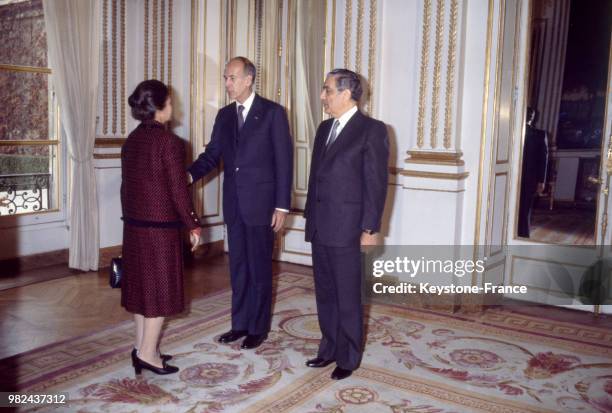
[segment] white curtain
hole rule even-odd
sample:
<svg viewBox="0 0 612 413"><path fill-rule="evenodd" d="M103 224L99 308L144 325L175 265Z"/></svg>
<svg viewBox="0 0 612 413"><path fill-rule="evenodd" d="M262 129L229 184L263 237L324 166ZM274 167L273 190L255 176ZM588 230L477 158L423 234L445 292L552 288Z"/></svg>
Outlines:
<svg viewBox="0 0 612 413"><path fill-rule="evenodd" d="M99 0L43 0L47 36L48 58L60 108L62 124L67 140L70 163L70 230L69 267L85 271L98 269L99 257L99 224L97 194L93 161L100 48L100 13Z"/></svg>
<svg viewBox="0 0 612 413"><path fill-rule="evenodd" d="M307 140L311 151L317 127L322 119L322 110L319 96L324 79L323 66L324 62L325 10L327 6L326 1L310 1L296 2L295 7L296 24L295 35L295 57L292 100L294 133L299 140Z"/></svg>
<svg viewBox="0 0 612 413"><path fill-rule="evenodd" d="M261 38L260 51L257 52L256 59L260 58L255 62L260 64L258 68L258 80L259 87L256 92L267 98L274 101L278 101L278 85L280 85L280 74L278 66L278 43L279 39L282 35L278 17L279 10L282 0L268 0L256 2L257 6L262 14L261 19Z"/></svg>

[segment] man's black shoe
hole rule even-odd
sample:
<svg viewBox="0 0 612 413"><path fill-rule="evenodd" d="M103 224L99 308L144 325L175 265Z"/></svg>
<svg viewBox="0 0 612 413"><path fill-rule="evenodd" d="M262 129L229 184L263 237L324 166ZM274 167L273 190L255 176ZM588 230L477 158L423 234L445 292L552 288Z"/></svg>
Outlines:
<svg viewBox="0 0 612 413"><path fill-rule="evenodd" d="M218 342L223 343L230 343L235 341L247 335L247 331L241 330L231 330L219 336Z"/></svg>
<svg viewBox="0 0 612 413"><path fill-rule="evenodd" d="M334 360L326 360L322 358L318 357L317 358L311 359L306 361L306 366L314 368L320 368L325 367L334 362Z"/></svg>
<svg viewBox="0 0 612 413"><path fill-rule="evenodd" d="M340 368L341 367L336 367L332 373L331 378L335 380L341 380L351 376L352 372L352 370L348 370Z"/></svg>
<svg viewBox="0 0 612 413"><path fill-rule="evenodd" d="M253 349L258 347L264 342L267 337L267 334L255 335L249 335L251 334L247 335L241 346L242 349Z"/></svg>

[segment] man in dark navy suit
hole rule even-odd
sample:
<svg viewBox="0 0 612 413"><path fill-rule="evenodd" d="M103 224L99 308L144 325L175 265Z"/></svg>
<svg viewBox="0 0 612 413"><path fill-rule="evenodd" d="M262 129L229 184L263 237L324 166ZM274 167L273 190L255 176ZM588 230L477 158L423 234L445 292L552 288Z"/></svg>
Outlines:
<svg viewBox="0 0 612 413"><path fill-rule="evenodd" d="M517 233L519 237L530 238L530 224L531 214L537 195L541 195L544 191L545 185L547 166L548 150L546 132L535 127L535 123L537 120L537 111L529 106L527 109L527 124L525 128L525 135L523 151L521 183L521 188L519 202L518 224Z"/></svg>
<svg viewBox="0 0 612 413"><path fill-rule="evenodd" d="M336 367L331 377L338 380L348 377L360 365L363 349L363 312L361 300L361 270L360 245L372 245L376 243L376 234L379 230L386 196L389 152L387 132L384 124L361 113L357 106L362 93L362 87L358 74L345 69L335 69L327 75L320 98L325 111L333 117L321 123L316 133L312 157L306 206L304 214L306 221L306 241L312 242L312 250L318 318L322 336L317 357L306 362L308 367L324 367L336 361Z"/></svg>
<svg viewBox="0 0 612 413"><path fill-rule="evenodd" d="M227 63L224 73L226 91L234 102L224 107L218 112L214 125L210 143L189 169L192 179L196 181L216 169L222 157L224 164L223 204L224 219L227 225L232 292L232 329L221 335L218 342L229 343L246 336L240 347L247 349L258 347L266 339L270 328L272 291L272 258L274 234L282 228L290 208L293 167L293 149L286 113L281 106L254 93L253 89L256 73L255 66L246 57L235 57Z"/></svg>

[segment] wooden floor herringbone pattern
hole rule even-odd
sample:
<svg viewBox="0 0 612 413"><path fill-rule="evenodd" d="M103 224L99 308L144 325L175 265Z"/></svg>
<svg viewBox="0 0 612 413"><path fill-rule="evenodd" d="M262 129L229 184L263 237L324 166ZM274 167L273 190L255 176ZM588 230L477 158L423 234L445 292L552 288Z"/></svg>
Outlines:
<svg viewBox="0 0 612 413"><path fill-rule="evenodd" d="M129 319L133 316L120 306L120 290L110 288L108 284L108 269L73 275L67 267L65 277L0 291L0 359L46 345L99 330ZM227 255L213 257L204 257L187 266L185 270L185 287L187 303L194 299L229 287L229 272ZM312 273L309 268L297 265L282 263L275 263L275 272L283 270L301 273Z"/></svg>

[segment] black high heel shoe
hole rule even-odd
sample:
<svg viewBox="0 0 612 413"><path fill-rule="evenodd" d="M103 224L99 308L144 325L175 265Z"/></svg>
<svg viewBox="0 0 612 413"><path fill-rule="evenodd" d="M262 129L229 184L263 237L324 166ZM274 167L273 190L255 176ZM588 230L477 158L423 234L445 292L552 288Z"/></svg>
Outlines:
<svg viewBox="0 0 612 413"><path fill-rule="evenodd" d="M135 361L137 357L137 349L135 348L134 347L131 353L132 365L135 366ZM173 357L172 355L162 354L160 352L160 357L164 363L172 359Z"/></svg>
<svg viewBox="0 0 612 413"><path fill-rule="evenodd" d="M152 365L140 359L136 356L134 363L135 374L140 375L143 369L148 370L156 374L161 375L173 374L179 371L179 368L175 366L167 365L165 361L162 361L162 368Z"/></svg>

